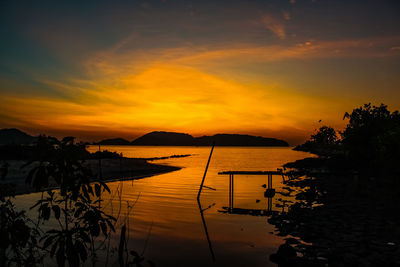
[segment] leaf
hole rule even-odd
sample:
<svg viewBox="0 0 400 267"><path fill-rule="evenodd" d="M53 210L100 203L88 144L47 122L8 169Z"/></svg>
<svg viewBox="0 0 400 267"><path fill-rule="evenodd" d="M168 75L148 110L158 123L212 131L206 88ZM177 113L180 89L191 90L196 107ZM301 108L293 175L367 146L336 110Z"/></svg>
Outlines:
<svg viewBox="0 0 400 267"><path fill-rule="evenodd" d="M58 220L60 217L60 207L56 205L54 206L52 206L52 208L54 212L55 218Z"/></svg>
<svg viewBox="0 0 400 267"><path fill-rule="evenodd" d="M113 225L110 220L106 220L106 222L113 232L115 232L115 229Z"/></svg>
<svg viewBox="0 0 400 267"><path fill-rule="evenodd" d="M56 236L48 236L43 245L43 249L45 249L49 246L50 246L53 240Z"/></svg>
<svg viewBox="0 0 400 267"><path fill-rule="evenodd" d="M98 224L96 223L95 223L91 225L90 228L90 233L93 234L91 235L96 237L98 236L100 232L100 228Z"/></svg>
<svg viewBox="0 0 400 267"><path fill-rule="evenodd" d="M51 259L54 255L56 251L58 244L58 242L55 242L52 247L50 253L50 254Z"/></svg>
<svg viewBox="0 0 400 267"><path fill-rule="evenodd" d="M100 226L103 233L106 237L108 236L107 231L107 227L106 223L102 222L100 222Z"/></svg>
<svg viewBox="0 0 400 267"><path fill-rule="evenodd" d="M82 212L83 211L83 207L80 207L75 211L74 216L76 218L78 218Z"/></svg>
<svg viewBox="0 0 400 267"><path fill-rule="evenodd" d="M75 250L79 253L80 259L81 257L82 262L85 262L87 258L87 253L86 248L83 244L83 243L78 240L76 240L75 245Z"/></svg>
<svg viewBox="0 0 400 267"><path fill-rule="evenodd" d="M42 211L42 218L45 220L49 220L50 216L51 209L49 209L51 208L47 206L43 206Z"/></svg>
<svg viewBox="0 0 400 267"><path fill-rule="evenodd" d="M90 198L89 193L88 195L88 191L87 187L89 186L84 186L86 185L82 186L82 189L83 193L87 200L91 199Z"/></svg>
<svg viewBox="0 0 400 267"><path fill-rule="evenodd" d="M48 190L47 192L51 199L53 199L55 192L51 191L53 190Z"/></svg>
<svg viewBox="0 0 400 267"><path fill-rule="evenodd" d="M116 221L118 220L114 217L115 216L105 214L106 217L111 220Z"/></svg>
<svg viewBox="0 0 400 267"><path fill-rule="evenodd" d="M72 240L70 236L67 238L66 247L66 251L68 259L67 259L69 263L69 266L79 266L79 261L80 263L79 256L79 255L72 242Z"/></svg>
<svg viewBox="0 0 400 267"><path fill-rule="evenodd" d="M93 195L94 191L93 193L93 189L91 185L87 185L88 191L89 193ZM89 197L88 199L90 199Z"/></svg>
<svg viewBox="0 0 400 267"><path fill-rule="evenodd" d="M60 245L58 250L57 251L56 255L57 265L60 267L64 267L65 265L65 257L64 246L62 242L61 245Z"/></svg>
<svg viewBox="0 0 400 267"><path fill-rule="evenodd" d="M101 189L99 184L95 184L95 193L97 197L100 197L101 193L100 189Z"/></svg>
<svg viewBox="0 0 400 267"><path fill-rule="evenodd" d="M109 188L106 183L102 182L101 183L101 184L105 190L109 193L111 193L110 189Z"/></svg>
<svg viewBox="0 0 400 267"><path fill-rule="evenodd" d="M80 232L80 236L84 242L88 243L92 242L91 241L89 236L86 232L82 231Z"/></svg>

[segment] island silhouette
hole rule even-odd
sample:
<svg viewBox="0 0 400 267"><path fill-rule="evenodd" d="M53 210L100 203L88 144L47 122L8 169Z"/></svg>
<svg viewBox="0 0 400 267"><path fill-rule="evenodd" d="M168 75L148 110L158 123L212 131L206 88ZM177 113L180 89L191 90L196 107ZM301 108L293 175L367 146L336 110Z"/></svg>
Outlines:
<svg viewBox="0 0 400 267"><path fill-rule="evenodd" d="M98 142L92 143L98 145L124 145L147 146L210 146L213 142L217 146L264 146L287 147L290 146L286 141L274 138L269 138L258 136L235 134L216 134L212 136L208 136L194 137L188 134L184 133L160 131L153 131L131 141L121 138L104 139ZM0 145L25 145L34 143L38 138L28 134L20 130L14 128L12 129L0 129Z"/></svg>
<svg viewBox="0 0 400 267"><path fill-rule="evenodd" d="M269 138L258 136L235 134L217 134L209 136L194 137L188 134L184 133L157 131L153 131L142 136L130 142L127 140L121 138L107 139L101 141L95 144L106 145L126 145L149 146L208 146L214 143L218 146L273 146L286 147L290 145L286 141L274 138Z"/></svg>

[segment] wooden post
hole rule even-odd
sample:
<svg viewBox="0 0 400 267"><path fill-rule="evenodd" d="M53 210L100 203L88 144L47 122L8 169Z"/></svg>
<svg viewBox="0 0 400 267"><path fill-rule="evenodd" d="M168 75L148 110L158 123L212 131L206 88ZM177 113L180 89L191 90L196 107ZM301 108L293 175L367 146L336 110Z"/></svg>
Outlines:
<svg viewBox="0 0 400 267"><path fill-rule="evenodd" d="M101 158L101 146L99 143L99 177L101 181L102 178L102 173Z"/></svg>
<svg viewBox="0 0 400 267"><path fill-rule="evenodd" d="M268 204L267 208L267 210L269 213L272 209L272 197L268 197L268 201L267 206Z"/></svg>
<svg viewBox="0 0 400 267"><path fill-rule="evenodd" d="M232 197L231 205L232 203L232 210L234 207L234 176L232 173L232 188L231 192L232 196L231 199Z"/></svg>
<svg viewBox="0 0 400 267"><path fill-rule="evenodd" d="M209 236L208 232L207 227L203 213L205 211L202 208L201 204L199 199L197 199L200 212L202 221L208 244L209 248L212 258L213 262L215 262L215 257L211 241L209 237Z"/></svg>
<svg viewBox="0 0 400 267"><path fill-rule="evenodd" d="M268 189L271 189L272 187L272 174L268 174Z"/></svg>
<svg viewBox="0 0 400 267"><path fill-rule="evenodd" d="M229 174L229 211L231 211L232 203L230 202L232 202L231 198L232 194L231 196L232 184L232 174Z"/></svg>
<svg viewBox="0 0 400 267"><path fill-rule="evenodd" d="M213 151L215 144L214 142L212 145L212 148L207 162L205 170L201 184L198 192L197 199L201 198L200 197L200 196L203 186L206 175L209 165Z"/></svg>

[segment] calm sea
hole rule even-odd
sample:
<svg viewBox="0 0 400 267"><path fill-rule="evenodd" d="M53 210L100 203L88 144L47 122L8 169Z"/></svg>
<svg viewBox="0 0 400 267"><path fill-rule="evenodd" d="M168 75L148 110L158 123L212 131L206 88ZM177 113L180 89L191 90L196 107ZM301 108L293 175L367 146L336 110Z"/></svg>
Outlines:
<svg viewBox="0 0 400 267"><path fill-rule="evenodd" d="M232 214L221 212L229 203L229 175L218 175L218 172L233 170L250 171L275 170L285 163L310 156L310 154L294 151L290 148L220 147L215 147L204 184L216 190L204 188L201 197L200 206L196 199L211 147L154 147L122 146L103 146L102 149L120 152L126 157L145 158L187 154L193 154L189 157L153 161L158 164L164 164L182 167L182 170L133 181L121 181L108 183L112 192L110 196L105 195L104 207L107 212L119 217L118 225L125 223L129 226L129 248L140 253L144 252L144 257L152 261L158 266L275 266L269 260L269 255L277 250L283 239L274 234L274 227L267 222L268 217L239 214ZM265 210L282 210L281 206L276 206L279 198L286 198L278 193L284 191L281 177L273 176L273 186L278 192L270 202L268 208L268 199L264 197L265 188L261 186L267 182L267 176L244 176L235 176L234 208ZM16 202L18 207L28 208L40 195L36 193L17 197ZM89 151L95 151L99 147L89 147ZM112 243L116 243L118 238L116 234ZM203 221L200 210L203 210ZM206 228L208 233L208 240L206 234Z"/></svg>

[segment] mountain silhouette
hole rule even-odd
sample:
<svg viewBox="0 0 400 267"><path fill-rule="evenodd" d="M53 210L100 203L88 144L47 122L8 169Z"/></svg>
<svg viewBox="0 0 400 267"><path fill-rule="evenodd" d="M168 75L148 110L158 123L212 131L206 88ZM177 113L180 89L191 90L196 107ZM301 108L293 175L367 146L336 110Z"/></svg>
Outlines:
<svg viewBox="0 0 400 267"><path fill-rule="evenodd" d="M94 144L107 145L125 145L148 146L210 146L213 142L217 146L278 146L285 147L289 146L286 141L273 138L268 138L257 136L234 134L218 134L211 136L194 137L188 134L183 133L159 131L155 131L146 134L138 138L131 142L125 139L121 138L105 139L99 142L92 143ZM17 144L30 144L36 141L37 137L31 136L17 129L0 129L0 145Z"/></svg>
<svg viewBox="0 0 400 267"><path fill-rule="evenodd" d="M234 134L218 134L211 136L204 136L196 138L188 134L182 133L158 131L155 131L138 138L131 142L132 145L140 145L145 146L149 145L158 146L210 146L214 141L217 146L282 146L287 147L288 143L285 141L273 138L268 138L257 136Z"/></svg>
<svg viewBox="0 0 400 267"><path fill-rule="evenodd" d="M35 142L36 138L21 131L17 129L13 128L9 129L0 129L0 145L19 144L30 144L34 142Z"/></svg>
<svg viewBox="0 0 400 267"><path fill-rule="evenodd" d="M159 131L155 131L144 135L138 138L131 142L132 145L141 145L146 146L150 145L159 146L191 146L195 144L195 140L191 135L183 133L169 132Z"/></svg>
<svg viewBox="0 0 400 267"><path fill-rule="evenodd" d="M234 134L218 134L211 136L204 136L195 138L196 146L205 146L209 145L214 142L219 146L288 146L288 143L285 141L273 138L268 138L257 136L246 135Z"/></svg>

